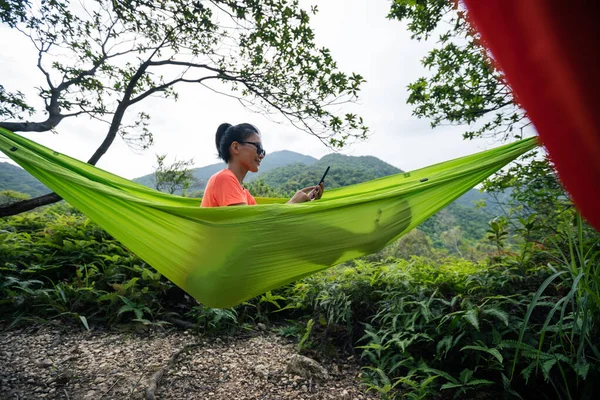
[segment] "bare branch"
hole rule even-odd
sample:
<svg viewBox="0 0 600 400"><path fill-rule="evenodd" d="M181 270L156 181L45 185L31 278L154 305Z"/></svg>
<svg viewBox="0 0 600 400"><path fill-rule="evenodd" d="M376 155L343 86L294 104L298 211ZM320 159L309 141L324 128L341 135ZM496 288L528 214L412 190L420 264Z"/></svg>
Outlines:
<svg viewBox="0 0 600 400"><path fill-rule="evenodd" d="M150 62L148 66L162 66L166 65L179 66L185 66L193 68L200 68L205 69L222 74L226 74L227 72L214 67L212 67L206 64L197 64L190 62L179 61L171 60L163 60L159 61Z"/></svg>
<svg viewBox="0 0 600 400"><path fill-rule="evenodd" d="M155 93L163 91L179 82L190 83L201 83L206 80L212 79L223 78L220 76L207 76L197 79L192 79L178 78L166 83L152 88L148 90L142 94L134 98L129 101L129 105L132 105L142 100Z"/></svg>
<svg viewBox="0 0 600 400"><path fill-rule="evenodd" d="M52 83L50 75L43 67L42 64L42 58L43 54L47 52L50 48L52 45L52 41L51 44L50 42L45 50L42 44L42 46L39 50L38 55L37 67L45 76L46 77L46 81L51 90L55 88Z"/></svg>
<svg viewBox="0 0 600 400"><path fill-rule="evenodd" d="M39 197L18 202L11 204L7 206L0 207L0 217L5 217L18 214L24 212L29 211L41 206L52 204L56 202L61 200L62 198L55 193L51 193Z"/></svg>
<svg viewBox="0 0 600 400"><path fill-rule="evenodd" d="M166 38L154 50L144 63L141 64L135 74L131 78L117 107L113 116L109 130L103 142L88 161L89 164L95 165L98 161L106 152L114 140L118 132L124 115L127 108L131 105L130 100L136 86L141 78L145 73L153 58L160 50L167 40L168 34Z"/></svg>

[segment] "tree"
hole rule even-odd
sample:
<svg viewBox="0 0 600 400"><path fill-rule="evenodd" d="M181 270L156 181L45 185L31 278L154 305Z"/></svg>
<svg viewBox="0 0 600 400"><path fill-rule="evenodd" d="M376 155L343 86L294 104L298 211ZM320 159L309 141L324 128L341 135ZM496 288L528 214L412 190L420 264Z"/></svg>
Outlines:
<svg viewBox="0 0 600 400"><path fill-rule="evenodd" d="M460 2L451 0L393 0L388 17L406 22L414 40L424 40L435 34L439 36L438 44L421 62L432 73L410 84L408 102L414 106L413 112L417 117L430 119L433 128L446 123L469 126L468 131L464 133L464 138L469 140L481 137L490 137L502 140L522 137L525 128L531 124L524 110L520 108L504 78L481 43L479 34L468 24L468 11L460 7ZM588 254L595 254L598 245L599 233L587 224L580 225L574 205L562 187L550 160L534 150L523 156L515 163L484 182L483 189L489 192L500 193L510 188L510 206L506 216L511 232L517 232L526 243L540 242L541 248L548 244L559 249L557 255L569 254L577 236L578 246L591 249ZM443 238L449 243L457 244L457 231L449 230Z"/></svg>
<svg viewBox="0 0 600 400"><path fill-rule="evenodd" d="M288 197L289 194L276 189L270 186L265 182L263 178L259 178L249 183L244 185L254 197L268 197L272 198L283 197Z"/></svg>
<svg viewBox="0 0 600 400"><path fill-rule="evenodd" d="M420 118L429 118L433 128L444 124L465 125L470 129L462 135L469 140L482 137L495 138L503 141L513 138L522 138L524 129L531 125L524 110L518 105L508 85L481 43L479 33L468 24L468 11L459 6L459 2L447 0L393 0L388 17L406 22L413 39L424 40L435 34L439 35L438 45L422 60L423 66L432 72L428 77L423 77L410 84L407 102L414 106L413 114ZM523 217L534 212L543 214L542 220L551 225L560 219L556 217L573 207L560 184L548 158L540 159L538 151L534 150L523 156L519 160L484 183L484 190L498 193L510 188L514 215Z"/></svg>
<svg viewBox="0 0 600 400"><path fill-rule="evenodd" d="M433 128L446 123L471 126L475 125L475 129L463 133L466 140L478 137L499 137L503 140L513 137L522 138L523 129L531 124L524 111L517 105L510 89L504 80L502 73L498 70L480 42L480 36L467 22L467 11L458 7L458 2L447 0L393 0L388 18L406 22L413 39L418 40L428 39L434 32L438 32L446 26L451 27L439 34L438 46L432 50L422 61L423 66L432 72L429 77L422 77L409 85L408 103L415 106L413 114L420 118L429 118Z"/></svg>
<svg viewBox="0 0 600 400"><path fill-rule="evenodd" d="M182 191L182 195L185 196L187 189L191 186L194 181L193 171L188 168L194 164L194 160L175 160L172 164L168 165L165 164L166 154L161 155L156 155L157 165L154 172L155 184L155 188L160 191L165 191L171 194L175 193L177 191Z"/></svg>
<svg viewBox="0 0 600 400"><path fill-rule="evenodd" d="M433 253L429 239L425 233L418 229L413 229L405 235L400 238L394 245L388 246L387 250L388 254L394 257L409 260L412 256L429 257L433 257Z"/></svg>
<svg viewBox="0 0 600 400"><path fill-rule="evenodd" d="M278 115L295 126L317 137L329 147L342 147L349 139L366 138L368 130L359 116L350 113L338 115L339 104L356 99L364 79L358 73L347 74L339 70L328 49L316 47L309 14L317 11L315 6L308 13L298 5L298 0L195 0L86 0L79 2L68 0L50 0L34 4L24 0L9 0L0 6L1 21L29 38L38 53L37 67L46 80L38 95L45 103L44 111L35 109L20 90L9 90L0 84L0 126L13 131L28 132L53 131L64 119L85 116L105 122L107 127L106 138L87 162L94 165L110 147L118 134L130 145L144 149L153 143L149 125L150 115L142 111L132 116L132 108L151 96L177 99L174 85L192 84L235 98L254 111ZM57 201L59 197L55 193L0 208L0 216L11 215Z"/></svg>

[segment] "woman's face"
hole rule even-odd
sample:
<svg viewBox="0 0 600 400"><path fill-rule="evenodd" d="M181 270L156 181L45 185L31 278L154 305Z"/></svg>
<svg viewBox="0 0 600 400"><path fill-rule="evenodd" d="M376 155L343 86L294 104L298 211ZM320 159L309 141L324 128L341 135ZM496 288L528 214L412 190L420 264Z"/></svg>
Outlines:
<svg viewBox="0 0 600 400"><path fill-rule="evenodd" d="M262 142L260 136L257 134L253 134L247 138L242 142L237 142L237 152L234 147L234 153L237 160L244 168L252 172L256 172L259 170L260 164L265 155L264 151L262 147ZM235 146L235 141L232 145Z"/></svg>

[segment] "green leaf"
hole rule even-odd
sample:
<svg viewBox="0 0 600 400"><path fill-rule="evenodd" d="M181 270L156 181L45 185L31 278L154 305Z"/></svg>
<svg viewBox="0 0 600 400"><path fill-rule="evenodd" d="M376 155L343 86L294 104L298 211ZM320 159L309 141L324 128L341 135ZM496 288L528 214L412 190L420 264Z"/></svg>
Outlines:
<svg viewBox="0 0 600 400"><path fill-rule="evenodd" d="M478 332L479 330L479 322L478 318L477 309L468 309L470 310L466 311L462 317L468 321Z"/></svg>
<svg viewBox="0 0 600 400"><path fill-rule="evenodd" d="M576 363L573 367L578 376L579 376L584 380L586 379L590 369L590 363L586 362L582 362L580 363Z"/></svg>
<svg viewBox="0 0 600 400"><path fill-rule="evenodd" d="M88 323L88 322L85 316L81 316L80 314L79 318L83 324L86 330L89 331L90 329Z"/></svg>
<svg viewBox="0 0 600 400"><path fill-rule="evenodd" d="M483 310L482 311L483 314L493 316L497 318L505 324L505 326L509 326L509 318L508 313L496 308L488 308Z"/></svg>
<svg viewBox="0 0 600 400"><path fill-rule="evenodd" d="M498 350L494 348L490 348L479 346L464 346L461 350L461 351L468 350L472 350L484 352L489 354L493 356L497 359L499 363L503 363L503 358L501 354Z"/></svg>

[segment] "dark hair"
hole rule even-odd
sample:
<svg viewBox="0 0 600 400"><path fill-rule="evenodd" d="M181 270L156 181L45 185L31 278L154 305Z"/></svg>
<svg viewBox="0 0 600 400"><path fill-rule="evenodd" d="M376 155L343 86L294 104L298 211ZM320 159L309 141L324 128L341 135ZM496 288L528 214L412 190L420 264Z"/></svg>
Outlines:
<svg viewBox="0 0 600 400"><path fill-rule="evenodd" d="M239 124L235 126L227 123L223 123L218 128L216 134L216 145L218 152L218 156L226 162L229 162L230 157L229 148L234 141L241 142L246 141L251 135L256 134L260 135L259 130L253 125L246 123Z"/></svg>

